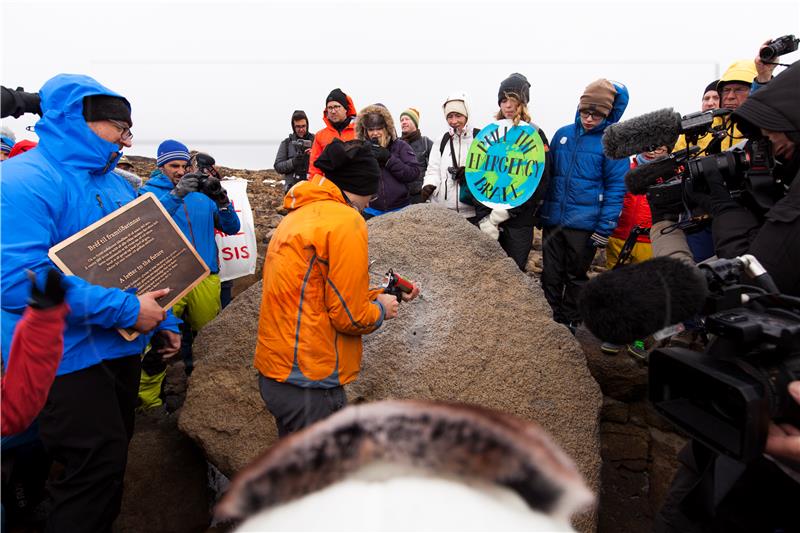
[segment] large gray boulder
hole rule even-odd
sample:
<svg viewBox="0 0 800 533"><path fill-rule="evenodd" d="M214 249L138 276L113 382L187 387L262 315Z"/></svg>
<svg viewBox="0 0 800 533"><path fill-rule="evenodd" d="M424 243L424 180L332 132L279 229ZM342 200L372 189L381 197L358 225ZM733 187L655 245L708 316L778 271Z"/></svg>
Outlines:
<svg viewBox="0 0 800 533"><path fill-rule="evenodd" d="M599 491L600 462L599 419L602 397L599 387L590 374L581 347L565 327L554 323L541 290L532 278L520 272L495 241L451 211L424 204L373 219L368 223L372 280L376 285L389 268L421 284L423 297L401 306L399 318L385 323L378 331L365 337L361 376L346 388L351 401L371 401L389 398L419 398L467 402L501 410L540 423L575 461L592 489ZM180 418L180 427L203 447L210 460L229 476L244 466L277 439L274 424L257 391L257 373L252 366L261 290L260 282L247 290L202 331L194 345L197 361ZM593 512L577 524L582 531L593 530L597 520Z"/></svg>

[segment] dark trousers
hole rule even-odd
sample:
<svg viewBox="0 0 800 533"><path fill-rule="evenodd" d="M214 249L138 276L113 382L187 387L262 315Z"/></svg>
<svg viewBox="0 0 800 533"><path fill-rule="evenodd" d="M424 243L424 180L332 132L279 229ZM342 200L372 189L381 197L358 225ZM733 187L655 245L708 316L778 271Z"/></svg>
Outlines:
<svg viewBox="0 0 800 533"><path fill-rule="evenodd" d="M503 226L499 238L499 243L508 256L514 260L520 270L525 271L525 267L532 247L534 226L513 227Z"/></svg>
<svg viewBox="0 0 800 533"><path fill-rule="evenodd" d="M259 387L261 395L270 413L274 416L280 437L296 432L324 418L345 407L347 403L345 392L342 386L326 389L301 387L267 378L259 374Z"/></svg>
<svg viewBox="0 0 800 533"><path fill-rule="evenodd" d="M51 484L50 490L53 506L47 522L47 531L51 533L102 533L109 532L120 510L129 443L133 433L140 375L140 355L136 354L104 362L76 372L57 377L49 393L47 402L39 417L40 437L54 461L63 464L64 469L60 478Z"/></svg>
<svg viewBox="0 0 800 533"><path fill-rule="evenodd" d="M543 229L543 270L541 278L542 286L545 296L553 311L554 320L561 323L580 322L581 319L577 309L577 302L582 288L588 280L587 272L590 267L596 251L590 240L591 232L560 227L552 227Z"/></svg>
<svg viewBox="0 0 800 533"><path fill-rule="evenodd" d="M221 293L220 291L221 308L223 309L231 302L232 298L233 280L221 281Z"/></svg>

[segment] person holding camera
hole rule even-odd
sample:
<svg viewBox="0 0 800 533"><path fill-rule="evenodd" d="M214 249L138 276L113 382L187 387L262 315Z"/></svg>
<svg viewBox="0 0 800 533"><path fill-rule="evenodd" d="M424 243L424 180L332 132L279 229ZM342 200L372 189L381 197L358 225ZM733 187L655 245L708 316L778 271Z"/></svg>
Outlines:
<svg viewBox="0 0 800 533"><path fill-rule="evenodd" d="M380 104L375 104L362 109L356 120L357 138L368 143L381 169L378 191L375 197L363 212L366 219L404 208L410 204L409 188L418 177L420 172L417 157L410 145L397 137L392 117L387 108Z"/></svg>
<svg viewBox="0 0 800 533"><path fill-rule="evenodd" d="M468 98L466 93L458 91L450 95L442 105L445 118L449 127L442 137L438 147L432 149L421 192L421 201L440 205L456 211L466 218L475 219L475 208L470 195L465 194L468 190L466 185L465 164L470 146L477 131L468 126L469 116Z"/></svg>
<svg viewBox="0 0 800 533"><path fill-rule="evenodd" d="M159 199L178 226L211 271L211 274L174 305L173 312L184 319L184 328L189 327L192 338L207 323L217 316L221 309L218 253L214 233L216 229L228 235L236 234L240 228L240 221L219 179L205 174L201 171L186 173L190 160L189 150L184 144L174 140L166 140L159 145L157 153L157 169L153 171L147 183L139 191L140 195L152 191ZM153 401L142 407L160 406L161 401L158 395L149 394ZM184 350L184 358L187 363L187 374L192 370L190 351ZM149 380L151 388L160 387L163 378L164 370L157 380Z"/></svg>
<svg viewBox="0 0 800 533"><path fill-rule="evenodd" d="M39 418L39 435L49 454L64 467L58 478L49 485L53 501L48 518L47 531L93 532L110 530L120 509L129 443L134 431L136 397L140 374L140 356L153 335L163 340L162 358L176 355L180 344L176 318L156 301L170 292L167 288L139 295L91 284L73 275L65 300L71 311L66 323L61 361ZM0 280L2 284L2 344L4 363L8 365L15 329L28 305L31 286L26 270L34 271L41 288L53 264L48 257L48 250L135 199L137 194L123 178L112 172L124 148L132 146L131 105L126 99L85 75L59 74L45 83L39 92L42 117L36 124L39 146L3 163L2 180ZM116 329L129 327L143 334L127 342Z"/></svg>
<svg viewBox="0 0 800 533"><path fill-rule="evenodd" d="M397 316L399 304L396 296L369 288L367 227L361 213L378 190L381 172L370 143L355 140L344 143L337 139L331 142L316 161L323 174L298 183L284 199L284 205L290 212L279 224L267 250L263 271L263 289L254 364L259 373L259 389L267 408L275 418L279 436L284 437L328 416L347 405L343 386L355 380L359 374L362 351L362 336L378 329L384 321ZM419 289L416 285L411 293L402 297L408 302L417 296Z"/></svg>
<svg viewBox="0 0 800 533"><path fill-rule="evenodd" d="M357 114L352 98L337 87L331 91L327 97L323 117L325 127L316 133L311 148L308 176L310 178L318 174L322 174L321 170L315 166L315 162L326 146L336 139L346 141L355 139L356 135L354 121Z"/></svg>
<svg viewBox="0 0 800 533"><path fill-rule="evenodd" d="M305 112L301 110L295 110L291 116L292 132L288 137L281 142L274 163L274 169L284 176L284 191L287 192L295 183L306 178L308 173L309 159L313 142L315 136L309 132L308 118Z"/></svg>
<svg viewBox="0 0 800 533"><path fill-rule="evenodd" d="M800 156L800 63L795 63L740 105L731 118L738 129L750 140L767 137L776 163L772 176L782 195L767 212L747 200L746 194L736 199L732 198L723 176L719 172L707 171L704 176L709 186L715 250L720 257L730 258L752 253L772 278L779 292L794 297L800 297ZM773 422L770 426L764 451L766 455L748 464L735 463L714 453L696 441L691 441L679 455L680 466L664 505L656 520L655 531L794 531L800 529L800 518L789 502L800 501L800 428L788 423L777 424ZM791 400L800 404L800 381L792 381L787 389Z"/></svg>
<svg viewBox="0 0 800 533"><path fill-rule="evenodd" d="M625 192L625 175L629 168L628 159L611 159L604 154L601 139L606 128L620 120L628 104L628 90L624 85L604 79L599 79L589 84L580 98L573 123L559 129L553 138L551 149L553 170L540 215L543 232L543 261L542 284L545 296L553 311L553 320L564 324L574 333L581 321L577 306L580 290L588 280L587 272L598 248L605 248L609 237L617 224Z"/></svg>

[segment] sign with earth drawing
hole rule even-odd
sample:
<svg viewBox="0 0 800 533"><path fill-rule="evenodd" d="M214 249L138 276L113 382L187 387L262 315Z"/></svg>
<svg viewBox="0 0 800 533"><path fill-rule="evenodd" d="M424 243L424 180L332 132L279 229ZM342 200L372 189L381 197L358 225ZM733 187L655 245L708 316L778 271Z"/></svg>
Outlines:
<svg viewBox="0 0 800 533"><path fill-rule="evenodd" d="M487 125L477 134L470 147L466 161L465 172L467 184L474 198L488 207L506 209L517 207L532 197L540 182L544 171L546 154L545 145L536 128L526 123L521 123L515 126L511 120L504 119Z"/></svg>

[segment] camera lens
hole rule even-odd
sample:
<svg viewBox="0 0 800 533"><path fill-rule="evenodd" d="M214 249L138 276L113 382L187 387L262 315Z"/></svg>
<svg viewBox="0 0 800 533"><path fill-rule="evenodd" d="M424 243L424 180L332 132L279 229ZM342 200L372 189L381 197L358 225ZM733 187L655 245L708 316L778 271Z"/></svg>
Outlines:
<svg viewBox="0 0 800 533"><path fill-rule="evenodd" d="M767 61L771 60L778 55L777 51L773 45L769 45L764 48L760 50L759 54L762 61Z"/></svg>

